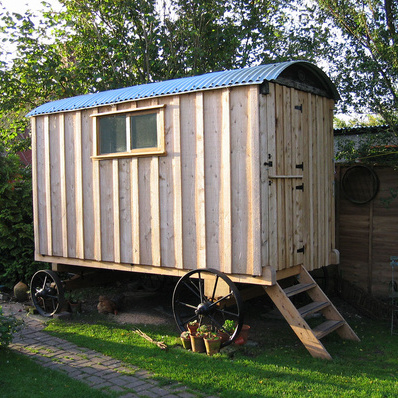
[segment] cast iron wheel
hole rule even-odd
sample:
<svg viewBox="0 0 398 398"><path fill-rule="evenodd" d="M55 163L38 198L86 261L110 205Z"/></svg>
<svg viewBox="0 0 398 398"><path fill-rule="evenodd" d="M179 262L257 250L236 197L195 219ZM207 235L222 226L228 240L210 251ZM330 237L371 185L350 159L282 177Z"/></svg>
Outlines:
<svg viewBox="0 0 398 398"><path fill-rule="evenodd" d="M214 269L197 269L189 272L178 281L175 287L173 295L172 304L174 317L178 327L181 332L187 330L187 324L192 321L196 320L202 325L211 325L213 329L220 330L228 334L228 340L222 343L222 347L231 344L239 334L243 324L244 313L243 304L240 293L235 285L226 275L219 271ZM222 327L226 319L235 322L235 329L231 332L224 331ZM204 286L205 279L209 285L208 294L206 297Z"/></svg>
<svg viewBox="0 0 398 398"><path fill-rule="evenodd" d="M64 303L64 288L60 279L54 271L48 270L40 270L33 275L30 288L32 301L38 312L43 316L50 317L54 314L60 311Z"/></svg>

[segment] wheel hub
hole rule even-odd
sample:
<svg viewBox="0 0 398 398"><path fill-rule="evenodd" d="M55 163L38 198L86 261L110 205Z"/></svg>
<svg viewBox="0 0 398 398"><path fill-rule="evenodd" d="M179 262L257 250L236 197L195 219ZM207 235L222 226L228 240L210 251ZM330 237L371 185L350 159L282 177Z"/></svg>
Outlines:
<svg viewBox="0 0 398 398"><path fill-rule="evenodd" d="M36 297L46 298L46 297L54 295L54 289L50 288L45 288L37 289L36 293L35 294Z"/></svg>
<svg viewBox="0 0 398 398"><path fill-rule="evenodd" d="M212 303L206 302L202 303L200 303L197 307L196 311L195 309L195 314L198 315L205 315L209 314L211 309L210 308L210 304Z"/></svg>

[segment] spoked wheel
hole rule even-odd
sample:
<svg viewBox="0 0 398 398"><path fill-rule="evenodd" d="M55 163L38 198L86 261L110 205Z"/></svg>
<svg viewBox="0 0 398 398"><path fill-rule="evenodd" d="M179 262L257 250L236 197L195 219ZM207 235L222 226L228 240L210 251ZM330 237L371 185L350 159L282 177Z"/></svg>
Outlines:
<svg viewBox="0 0 398 398"><path fill-rule="evenodd" d="M211 325L213 329L219 330L228 333L228 340L222 343L223 347L233 342L238 335L242 327L243 321L243 302L236 286L227 276L218 270L210 269L200 269L189 272L179 280L174 290L172 302L174 317L178 327L181 332L187 329L187 324L192 321L196 320L201 324ZM226 320L231 320L234 324L234 330L229 332L223 329L223 325Z"/></svg>
<svg viewBox="0 0 398 398"><path fill-rule="evenodd" d="M43 316L49 317L60 311L64 303L64 288L60 279L54 271L48 270L40 270L33 275L30 288L32 301L38 312Z"/></svg>

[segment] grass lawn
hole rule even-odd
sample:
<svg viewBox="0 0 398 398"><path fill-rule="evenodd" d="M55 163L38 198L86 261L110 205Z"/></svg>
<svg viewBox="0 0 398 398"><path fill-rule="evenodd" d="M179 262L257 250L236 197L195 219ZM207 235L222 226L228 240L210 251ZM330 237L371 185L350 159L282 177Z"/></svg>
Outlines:
<svg viewBox="0 0 398 398"><path fill-rule="evenodd" d="M333 361L313 359L304 348L284 321L280 321L264 331L256 346L246 346L224 350L216 356L212 357L182 350L174 324L168 327L137 325L155 340L165 342L169 347L168 351L164 351L133 333L131 325L119 325L106 322L106 318L90 318L83 315L77 322L51 322L46 330L50 333L85 347L90 348L150 371L162 382L179 381L195 390L227 398L252 397L392 397L398 396L398 336L391 336L387 322L376 322L354 316L349 322L362 341L360 343L341 340L335 333L322 340L332 357Z"/></svg>
<svg viewBox="0 0 398 398"><path fill-rule="evenodd" d="M90 388L84 383L74 380L59 372L44 368L29 358L5 348L0 348L0 394L1 398L16 398L27 397L31 398L38 397L61 398L94 398L115 397L115 394L106 394Z"/></svg>

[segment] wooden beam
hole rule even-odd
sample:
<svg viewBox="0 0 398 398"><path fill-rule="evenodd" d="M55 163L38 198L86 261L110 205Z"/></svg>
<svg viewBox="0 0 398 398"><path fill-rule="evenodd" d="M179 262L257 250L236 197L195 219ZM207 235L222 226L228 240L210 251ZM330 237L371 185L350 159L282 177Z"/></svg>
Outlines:
<svg viewBox="0 0 398 398"><path fill-rule="evenodd" d="M97 160L93 161L92 172L93 195L94 225L94 258L98 261L102 261L102 254L101 231L101 206L100 183L100 162ZM93 125L93 150L96 154L98 150L97 131L97 119L93 117L92 121ZM98 113L98 108L93 111Z"/></svg>
<svg viewBox="0 0 398 398"><path fill-rule="evenodd" d="M206 252L206 224L205 201L205 175L204 168L205 170L204 157L204 115L203 92L197 92L195 98L195 113L196 127L196 153L195 172L196 176L195 181L195 202L196 224L197 254L197 264L198 268L205 268L207 263Z"/></svg>
<svg viewBox="0 0 398 398"><path fill-rule="evenodd" d="M37 138L36 127L37 117L31 117L31 135L32 157L32 183L33 205L33 219L34 235L35 255L38 255L40 252L39 227L39 215L38 190L38 184L37 175L38 171L37 162Z"/></svg>
<svg viewBox="0 0 398 398"><path fill-rule="evenodd" d="M59 125L60 136L59 145L60 173L61 179L60 183L61 199L61 224L62 248L62 252L64 257L68 257L68 236L67 197L66 171L65 144L65 117L64 113L59 114L59 119L60 127Z"/></svg>
<svg viewBox="0 0 398 398"><path fill-rule="evenodd" d="M221 177L220 182L221 186L220 213L220 229L221 241L219 246L221 251L220 255L223 272L229 274L232 272L232 233L231 194L231 160L230 117L230 89L224 89L221 95Z"/></svg>
<svg viewBox="0 0 398 398"><path fill-rule="evenodd" d="M44 118L44 152L45 162L44 166L45 184L45 192L46 214L46 221L47 229L46 227L47 235L47 254L52 256L52 222L51 199L51 168L50 145L50 134L49 117L47 114Z"/></svg>
<svg viewBox="0 0 398 398"><path fill-rule="evenodd" d="M183 268L183 240L182 201L182 185L181 162L181 138L180 115L180 96L175 96L173 99L172 122L173 128L173 149L174 155L172 159L173 190L173 210L174 240L175 268Z"/></svg>
<svg viewBox="0 0 398 398"><path fill-rule="evenodd" d="M82 166L83 168L82 153L82 130L81 132L82 124L81 111L77 111L75 118L74 140L75 156L74 155L75 162L75 196L76 222L75 226L76 230L76 254L78 258L84 258L84 224L83 211L84 207L83 198L83 173Z"/></svg>
<svg viewBox="0 0 398 398"><path fill-rule="evenodd" d="M114 229L113 233L114 255L114 260L116 263L120 263L121 254L120 239L120 204L119 199L120 201L119 178L119 159L112 159L112 171L113 193L113 225Z"/></svg>

